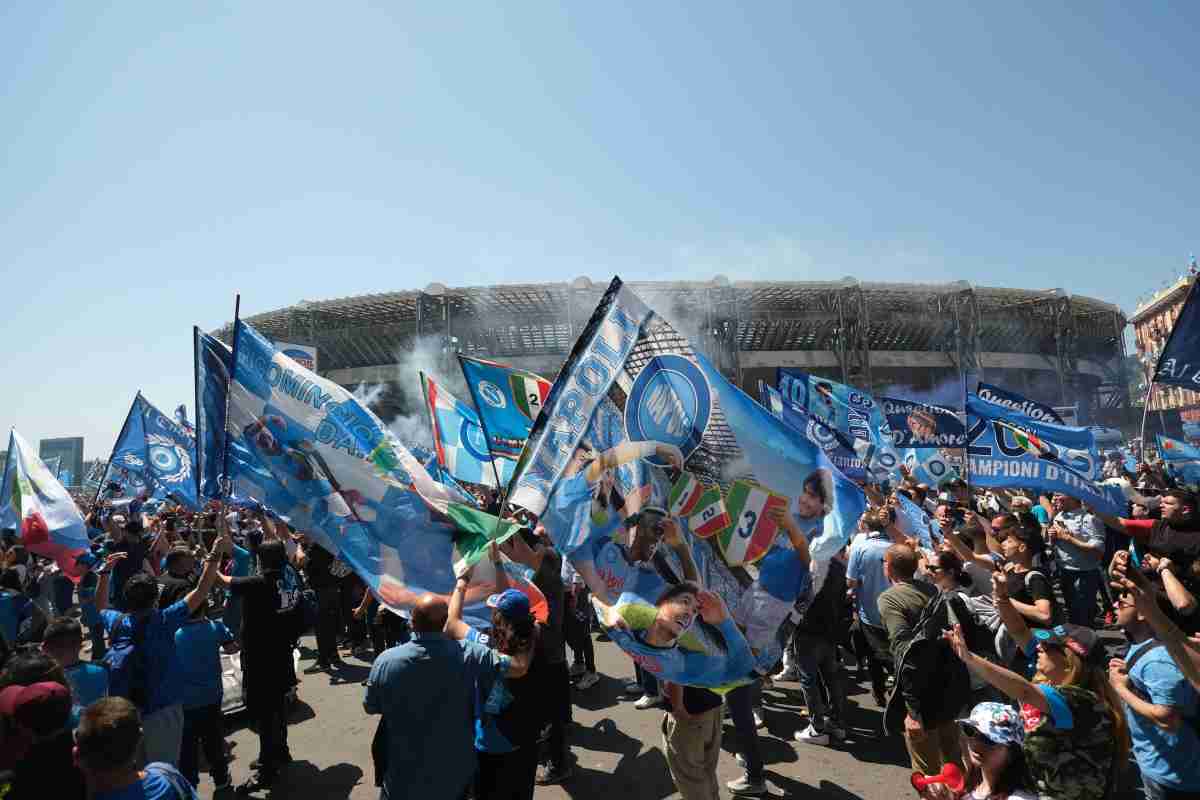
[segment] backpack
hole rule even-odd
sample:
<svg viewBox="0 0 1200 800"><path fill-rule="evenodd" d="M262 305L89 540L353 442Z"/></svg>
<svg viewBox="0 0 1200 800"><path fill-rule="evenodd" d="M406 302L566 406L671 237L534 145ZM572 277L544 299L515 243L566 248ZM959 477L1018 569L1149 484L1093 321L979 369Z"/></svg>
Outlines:
<svg viewBox="0 0 1200 800"><path fill-rule="evenodd" d="M1156 640L1151 640L1151 643L1140 650L1130 659L1125 662L1125 671L1127 675L1132 675L1133 668L1141 658L1152 651L1166 646L1163 642ZM1200 736L1200 712L1194 716L1182 718Z"/></svg>
<svg viewBox="0 0 1200 800"><path fill-rule="evenodd" d="M149 676L148 662L145 651L146 632L149 624L149 617L138 619L126 613L119 624L113 626L113 630L121 629L120 635L113 637L109 648L102 661L109 671L110 680L109 695L127 698L140 709L145 709L148 700Z"/></svg>
<svg viewBox="0 0 1200 800"><path fill-rule="evenodd" d="M895 670L896 682L885 709L883 724L885 732L900 734L907 711L901 689L901 681L912 681L928 710L925 725L930 728L956 718L969 701L971 692L970 679L966 666L956 656L942 635L947 626L957 623L964 627L964 636L977 625L961 595L956 592L943 592L929 599L913 629L914 635L907 648L901 653Z"/></svg>

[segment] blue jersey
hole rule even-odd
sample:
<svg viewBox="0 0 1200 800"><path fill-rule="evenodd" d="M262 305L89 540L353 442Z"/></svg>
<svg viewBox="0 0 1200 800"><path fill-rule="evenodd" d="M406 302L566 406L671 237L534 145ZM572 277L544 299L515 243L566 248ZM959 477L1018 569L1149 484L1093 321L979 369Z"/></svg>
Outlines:
<svg viewBox="0 0 1200 800"><path fill-rule="evenodd" d="M82 711L101 698L108 696L109 686L109 672L103 665L89 662L77 662L64 669L72 696L72 707L69 726L72 730L77 726Z"/></svg>

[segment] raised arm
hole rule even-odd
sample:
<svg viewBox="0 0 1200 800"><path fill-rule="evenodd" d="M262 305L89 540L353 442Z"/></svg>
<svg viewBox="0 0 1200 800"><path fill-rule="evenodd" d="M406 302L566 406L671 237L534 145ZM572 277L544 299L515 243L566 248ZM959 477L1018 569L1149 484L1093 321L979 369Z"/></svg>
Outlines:
<svg viewBox="0 0 1200 800"><path fill-rule="evenodd" d="M197 585L186 595L184 599L190 611L195 612L203 603L217 580L221 560L224 554L232 551L232 542L227 528L222 521L218 522L219 538L214 542L212 550L205 556L203 572Z"/></svg>
<svg viewBox="0 0 1200 800"><path fill-rule="evenodd" d="M638 459L656 456L667 461L676 469L683 469L683 458L680 449L673 445L656 442L636 442L626 441L609 450L602 453L589 464L585 473L586 480L591 484L599 480L604 471Z"/></svg>
<svg viewBox="0 0 1200 800"><path fill-rule="evenodd" d="M971 672L1017 702L1031 705L1045 713L1049 712L1049 704L1042 692L1032 683L1013 672L990 662L972 653L968 648L960 625L955 625L953 630L944 634L956 655L960 658Z"/></svg>
<svg viewBox="0 0 1200 800"><path fill-rule="evenodd" d="M667 517L662 522L664 530L663 539L676 554L681 562L685 580L696 582L700 582L698 570L691 551L681 533L678 522L674 518Z"/></svg>
<svg viewBox="0 0 1200 800"><path fill-rule="evenodd" d="M1015 608L1008 594L1007 575L1001 572L997 572L992 574L993 600L994 606L1009 635L1023 651L1026 650L1033 637L1024 617Z"/></svg>
<svg viewBox="0 0 1200 800"><path fill-rule="evenodd" d="M462 610L471 572L470 570L462 576L458 578L448 604L447 620L444 627L444 633L451 638L458 640L462 640L466 638L471 628L462 618Z"/></svg>

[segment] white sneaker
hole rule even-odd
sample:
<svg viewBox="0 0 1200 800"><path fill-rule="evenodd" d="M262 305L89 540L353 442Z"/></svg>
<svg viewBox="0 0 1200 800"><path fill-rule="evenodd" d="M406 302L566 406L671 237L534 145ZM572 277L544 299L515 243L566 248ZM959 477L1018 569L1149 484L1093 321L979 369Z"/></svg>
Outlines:
<svg viewBox="0 0 1200 800"><path fill-rule="evenodd" d="M659 697L648 695L644 695L635 702L634 706L636 709L643 710L649 709L655 706L659 701Z"/></svg>
<svg viewBox="0 0 1200 800"><path fill-rule="evenodd" d="M815 728L811 724L804 729L796 731L793 738L798 742L807 744L826 745L830 744L830 737L828 733L817 732Z"/></svg>
<svg viewBox="0 0 1200 800"><path fill-rule="evenodd" d="M772 681L780 682L785 681L794 682L799 680L799 673L795 668L790 666L782 669L782 670L771 677Z"/></svg>
<svg viewBox="0 0 1200 800"><path fill-rule="evenodd" d="M595 672L586 672L581 675L575 686L582 691L590 688L599 682L599 675Z"/></svg>
<svg viewBox="0 0 1200 800"><path fill-rule="evenodd" d="M762 715L759 710L755 709L753 712L753 716L756 728L763 728L765 725L765 721Z"/></svg>

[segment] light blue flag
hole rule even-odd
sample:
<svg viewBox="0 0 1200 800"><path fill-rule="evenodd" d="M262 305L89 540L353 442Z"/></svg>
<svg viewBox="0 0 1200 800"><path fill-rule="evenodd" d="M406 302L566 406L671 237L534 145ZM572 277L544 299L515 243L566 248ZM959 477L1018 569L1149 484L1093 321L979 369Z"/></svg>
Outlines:
<svg viewBox="0 0 1200 800"><path fill-rule="evenodd" d="M1056 459L1091 480L1100 480L1104 463L1096 445L1094 432L1088 428L1067 426L1032 417L1015 410L1009 405L989 402L972 393L967 395L967 408L969 414L1001 420L1021 430L1034 434L1041 442L1054 451ZM1009 397L1020 397L1009 392Z"/></svg>
<svg viewBox="0 0 1200 800"><path fill-rule="evenodd" d="M1190 485L1200 484L1200 448L1184 442L1158 434L1156 438L1159 452L1168 469L1183 483Z"/></svg>
<svg viewBox="0 0 1200 800"><path fill-rule="evenodd" d="M760 381L760 401L764 407L780 420L805 434L809 440L820 446L832 463L848 478L855 481L865 481L867 477L862 460L853 448L839 432L790 401L785 399L778 389Z"/></svg>
<svg viewBox="0 0 1200 800"><path fill-rule="evenodd" d="M562 369L533 428L509 490L509 503L537 515L553 540L561 545L592 592L597 610L611 637L644 668L661 679L687 685L722 687L743 681L751 670L763 668L755 654L778 649L793 605L808 584L809 575L767 511L777 507L796 521L816 561L827 561L842 548L854 530L865 503L862 492L836 470L820 448L736 388L679 334L617 279L613 280ZM693 554L717 546L744 555L751 546L765 548L754 584L741 591L726 584L717 557L702 558L701 579L725 599L734 617L714 627L698 621L682 630L655 607L673 577L656 565L635 563L645 555L630 550L621 517L610 509L622 504L613 468L636 462L642 464L643 483L629 488L647 496L631 542L640 542L641 525L653 525L657 515L675 508L683 542ZM673 645L654 647L645 640L651 627L666 631ZM706 530L708 541L698 541L692 531Z"/></svg>
<svg viewBox="0 0 1200 800"><path fill-rule="evenodd" d="M1038 455L1022 446L1014 434L1011 412L1001 406L981 401L969 394L968 399L968 480L972 485L997 488L1028 487L1047 493L1060 492L1079 499L1100 513L1123 517L1127 510L1127 502L1117 486L1096 483L1071 467L1069 461L1064 461L1053 448L1048 447Z"/></svg>
<svg viewBox="0 0 1200 800"><path fill-rule="evenodd" d="M898 468L903 458L895 447L891 428L880 404L868 393L857 388L797 370L781 368L777 371L777 387L782 396L839 432L851 442L854 450L860 457L871 480L878 481L901 478Z"/></svg>
<svg viewBox="0 0 1200 800"><path fill-rule="evenodd" d="M454 562L473 566L486 551L486 539L467 553L457 552L455 517L479 513L464 496L433 480L416 458L364 404L341 386L300 366L245 322L238 321L235 333L236 364L230 384L226 431L229 450L229 481L236 495L255 498L289 519L296 528L312 533L325 548L340 554L385 605L395 609L409 609L425 591L447 596L455 586ZM495 584L468 591L468 612L485 619L486 611L480 602Z"/></svg>
<svg viewBox="0 0 1200 800"><path fill-rule="evenodd" d="M904 495L900 494L896 496L899 502L896 508L896 525L905 536L917 538L921 548L932 551L934 544L933 537L935 529L935 523L927 512Z"/></svg>
<svg viewBox="0 0 1200 800"><path fill-rule="evenodd" d="M462 402L426 374L419 375L433 433L433 440L439 466L456 480L498 488L506 486L513 473L516 462L510 459L494 456L488 448L487 440L474 409Z"/></svg>

